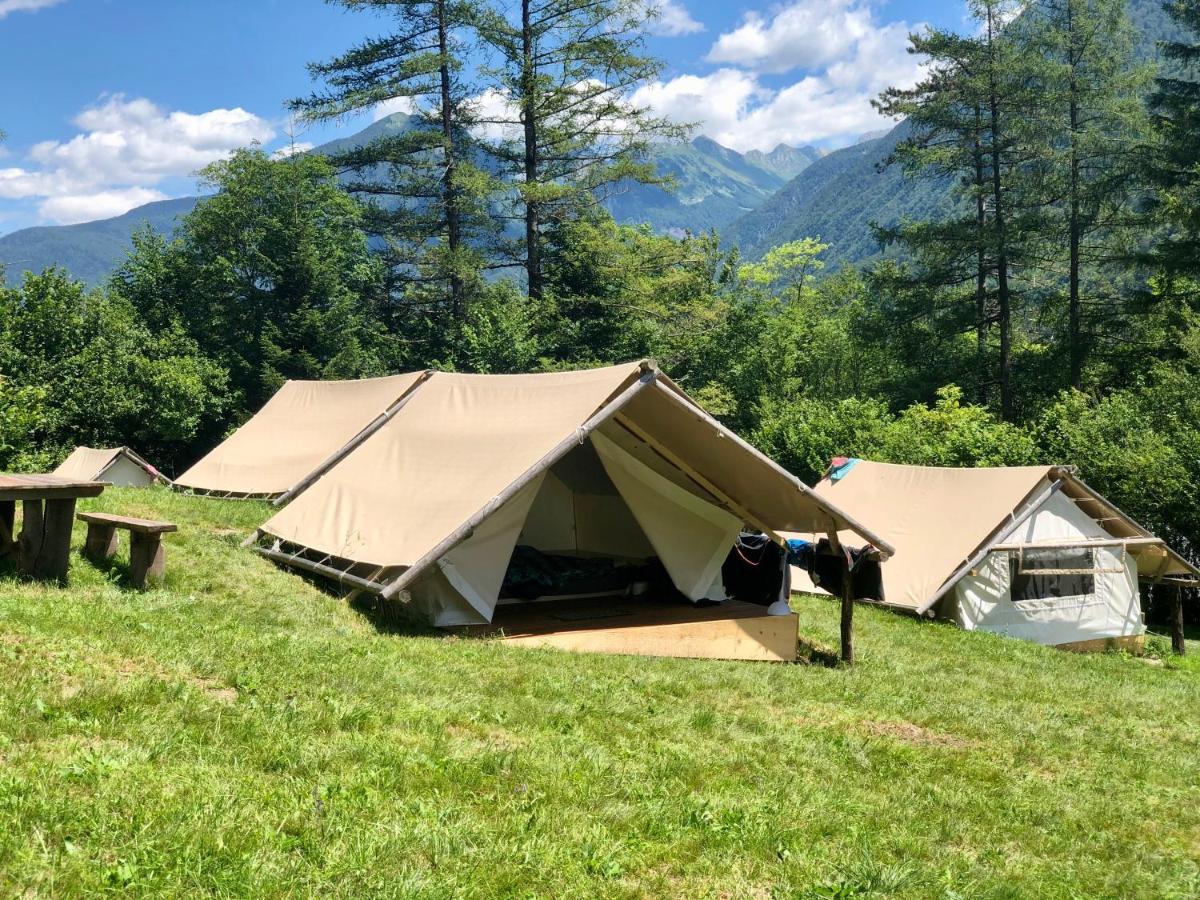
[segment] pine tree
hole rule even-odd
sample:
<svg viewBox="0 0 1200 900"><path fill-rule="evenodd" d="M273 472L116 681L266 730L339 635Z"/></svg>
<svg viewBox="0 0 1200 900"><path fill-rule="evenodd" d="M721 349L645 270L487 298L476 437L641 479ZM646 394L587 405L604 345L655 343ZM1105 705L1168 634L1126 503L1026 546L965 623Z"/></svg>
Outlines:
<svg viewBox="0 0 1200 900"><path fill-rule="evenodd" d="M1151 67L1134 61L1132 29L1122 0L1039 0L1027 8L1022 20L1022 38L1041 67L1037 75L1036 107L1025 116L1030 144L1024 202L1031 208L1041 207L1045 266L1051 278L1065 281L1067 300L1066 336L1070 386L1081 389L1086 358L1102 327L1101 313L1116 311L1118 304L1111 291L1118 269L1114 262L1130 257L1128 248L1136 243L1134 206L1140 195L1140 153L1147 127L1143 99L1153 76Z"/></svg>
<svg viewBox="0 0 1200 900"><path fill-rule="evenodd" d="M547 227L581 212L600 194L621 182L657 183L661 180L644 157L652 139L683 137L686 129L653 116L647 108L633 105L628 97L637 87L658 74L662 63L644 53L644 36L655 9L640 0L520 0L513 17L491 10L481 18L480 33L495 57L487 72L496 82L488 96L494 109L480 122L493 133L490 150L511 187L508 219L522 222L523 236L514 242L513 253L527 273L529 297L539 301L544 293Z"/></svg>
<svg viewBox="0 0 1200 900"><path fill-rule="evenodd" d="M332 154L335 164L348 174L345 187L368 203L367 229L387 243L384 253L396 285L406 289L406 297L423 305L441 306L447 299L454 318L462 316L468 291L482 266L479 245L492 228L487 206L492 182L475 164L472 95L477 88L465 75L464 47L477 11L471 0L330 0L350 10L388 14L396 21L393 32L367 40L328 62L309 64L312 76L325 82L329 89L292 102L292 108L313 121L336 119L398 101L413 109L408 124L386 128L368 143Z"/></svg>
<svg viewBox="0 0 1200 900"><path fill-rule="evenodd" d="M883 240L901 242L917 260L913 277L924 292L933 291L951 307L942 313L952 329L970 320L975 330L981 395L991 382L983 373L994 327L998 339L996 373L1002 417L1010 420L1014 414L1013 331L1018 299L1013 287L1013 265L1024 260L1025 226L1013 193L1024 157L1022 112L1031 106L1029 62L1004 28L1018 9L1014 0L972 0L971 9L980 26L978 35L966 36L935 29L911 36L911 51L931 60L926 75L913 89L887 89L875 103L883 114L909 119L911 134L897 148L893 158L912 176L956 180L961 207L936 221L903 224L878 232ZM969 297L971 318L960 312Z"/></svg>
<svg viewBox="0 0 1200 900"><path fill-rule="evenodd" d="M1200 305L1200 0L1176 0L1165 7L1189 39L1164 43L1161 48L1170 68L1157 81L1157 87L1151 99L1153 123L1160 140L1149 176L1158 191L1155 210L1169 228L1154 250L1153 261L1162 274L1164 290L1181 295Z"/></svg>

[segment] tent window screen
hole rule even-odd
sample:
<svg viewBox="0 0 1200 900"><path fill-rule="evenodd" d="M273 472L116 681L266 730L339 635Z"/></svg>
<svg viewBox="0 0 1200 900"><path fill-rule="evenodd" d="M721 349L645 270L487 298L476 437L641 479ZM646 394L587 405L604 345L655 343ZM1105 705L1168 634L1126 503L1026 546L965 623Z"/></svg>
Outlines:
<svg viewBox="0 0 1200 900"><path fill-rule="evenodd" d="M1044 549L1026 549L1020 553L1012 553L1010 557L1011 586L1010 595L1013 602L1071 597L1088 596L1095 592L1095 562L1093 548L1080 548L1057 547Z"/></svg>

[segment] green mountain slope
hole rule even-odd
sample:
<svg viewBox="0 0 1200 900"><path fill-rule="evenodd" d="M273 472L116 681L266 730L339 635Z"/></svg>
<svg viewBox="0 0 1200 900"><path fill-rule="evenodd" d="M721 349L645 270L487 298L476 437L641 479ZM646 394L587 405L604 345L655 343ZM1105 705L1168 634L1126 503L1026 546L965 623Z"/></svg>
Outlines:
<svg viewBox="0 0 1200 900"><path fill-rule="evenodd" d="M131 235L147 224L158 233L170 233L179 218L188 214L199 200L195 196L148 203L118 217L75 225L26 228L0 237L0 264L9 283L18 282L25 271L39 272L53 265L63 266L75 277L89 284L95 284L107 277L120 262L129 248Z"/></svg>
<svg viewBox="0 0 1200 900"><path fill-rule="evenodd" d="M656 157L658 171L673 180L673 189L669 191L657 186L623 185L605 200L605 205L618 221L630 224L647 223L656 230L673 233L723 228L770 197L792 177L820 158L820 151L810 147L796 148L781 144L769 153L753 151L744 155L701 135L690 142L669 145L661 149Z"/></svg>
<svg viewBox="0 0 1200 900"><path fill-rule="evenodd" d="M948 207L953 202L950 180L906 179L897 167L882 166L892 149L908 132L903 122L881 137L830 153L799 173L794 179L752 211L744 214L723 233L726 244L739 247L748 258L757 258L775 245L805 237L818 237L832 246L827 258L836 262L859 262L881 252L871 233L871 222L888 227L904 218L924 218ZM1141 58L1157 58L1157 41L1178 37L1178 30L1159 0L1130 0L1129 16L1139 36L1137 52Z"/></svg>
<svg viewBox="0 0 1200 900"><path fill-rule="evenodd" d="M871 231L871 222L889 226L906 217L923 217L951 205L950 182L905 178L898 167L884 167L885 160L908 130L903 122L885 136L833 152L813 163L756 209L739 218L723 233L726 244L738 246L747 257L757 258L774 246L805 237L817 237L831 245L828 260L850 262L866 259L880 251Z"/></svg>

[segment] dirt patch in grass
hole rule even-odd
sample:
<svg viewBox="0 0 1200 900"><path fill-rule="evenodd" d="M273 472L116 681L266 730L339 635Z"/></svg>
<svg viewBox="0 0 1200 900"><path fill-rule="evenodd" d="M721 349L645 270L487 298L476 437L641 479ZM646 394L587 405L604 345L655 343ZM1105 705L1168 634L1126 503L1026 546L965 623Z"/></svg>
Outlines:
<svg viewBox="0 0 1200 900"><path fill-rule="evenodd" d="M865 730L872 735L891 738L915 746L963 749L975 746L974 742L955 735L935 732L910 722L902 721L872 721L864 723Z"/></svg>

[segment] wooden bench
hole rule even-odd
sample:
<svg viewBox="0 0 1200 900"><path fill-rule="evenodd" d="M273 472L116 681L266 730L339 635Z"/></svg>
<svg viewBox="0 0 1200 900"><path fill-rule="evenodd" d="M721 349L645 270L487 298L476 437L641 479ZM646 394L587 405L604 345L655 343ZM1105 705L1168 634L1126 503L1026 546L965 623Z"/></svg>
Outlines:
<svg viewBox="0 0 1200 900"><path fill-rule="evenodd" d="M162 544L162 534L177 531L179 527L173 523L100 513L80 512L76 518L88 524L88 529L84 552L87 557L95 562L106 562L114 556L118 548L117 529L130 531L130 561L129 574L131 582L139 589L145 588L148 583L162 582L165 566L165 550Z"/></svg>

